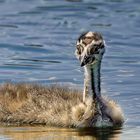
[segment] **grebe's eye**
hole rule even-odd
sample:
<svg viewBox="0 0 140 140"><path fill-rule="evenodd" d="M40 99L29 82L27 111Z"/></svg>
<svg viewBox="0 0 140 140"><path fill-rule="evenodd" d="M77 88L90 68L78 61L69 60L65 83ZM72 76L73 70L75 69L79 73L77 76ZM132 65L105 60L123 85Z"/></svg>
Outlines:
<svg viewBox="0 0 140 140"><path fill-rule="evenodd" d="M89 55L95 54L99 54L99 46L97 45L93 45L95 46L89 47L88 52Z"/></svg>
<svg viewBox="0 0 140 140"><path fill-rule="evenodd" d="M89 52L90 54L94 54L95 52L95 48L91 48Z"/></svg>
<svg viewBox="0 0 140 140"><path fill-rule="evenodd" d="M95 49L95 53L94 51L95 54L99 54L99 48L97 46Z"/></svg>
<svg viewBox="0 0 140 140"><path fill-rule="evenodd" d="M102 45L101 43L100 48L104 48L105 47L103 43Z"/></svg>

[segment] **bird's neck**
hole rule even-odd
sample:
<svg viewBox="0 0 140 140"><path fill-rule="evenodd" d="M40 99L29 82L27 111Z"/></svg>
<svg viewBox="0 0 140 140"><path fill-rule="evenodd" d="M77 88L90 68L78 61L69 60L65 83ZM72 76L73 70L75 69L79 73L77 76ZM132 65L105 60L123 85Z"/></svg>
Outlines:
<svg viewBox="0 0 140 140"><path fill-rule="evenodd" d="M85 66L85 79L84 90L88 90L85 92L88 92L84 95L88 94L86 95L91 94L93 97L94 100L98 95L98 97L101 96L101 86L100 73L101 65L101 61L99 61L95 63L94 64Z"/></svg>

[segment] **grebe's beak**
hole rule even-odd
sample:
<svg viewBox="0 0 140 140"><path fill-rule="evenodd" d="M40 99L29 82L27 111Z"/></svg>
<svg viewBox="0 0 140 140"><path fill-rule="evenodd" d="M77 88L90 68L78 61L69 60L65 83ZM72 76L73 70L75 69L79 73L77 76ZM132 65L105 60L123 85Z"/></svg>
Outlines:
<svg viewBox="0 0 140 140"><path fill-rule="evenodd" d="M95 61L95 56L94 55L90 55L84 54L86 55L82 55L80 59L81 65L81 67L85 66L85 65L93 63L94 59Z"/></svg>

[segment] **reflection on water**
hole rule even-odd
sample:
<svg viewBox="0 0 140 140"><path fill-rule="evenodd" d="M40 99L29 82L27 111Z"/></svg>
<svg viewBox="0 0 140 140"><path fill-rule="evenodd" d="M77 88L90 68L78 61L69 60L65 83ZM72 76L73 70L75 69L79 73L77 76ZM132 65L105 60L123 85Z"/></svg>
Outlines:
<svg viewBox="0 0 140 140"><path fill-rule="evenodd" d="M54 139L61 140L69 139L74 140L100 140L98 139L107 140L118 140L120 139L121 129L111 129L95 129L91 128L77 129L73 129L57 128L39 127L16 127L10 128L6 127L8 128L1 128L0 131L1 131L0 134L3 135L5 140L9 139L20 140L35 140L33 139L40 140L50 140Z"/></svg>
<svg viewBox="0 0 140 140"><path fill-rule="evenodd" d="M116 100L123 108L126 119L125 125L123 130L111 130L103 131L93 130L95 131L64 129L54 129L42 127L35 127L31 128L27 127L22 128L18 131L19 128L13 128L9 127L5 128L1 128L1 132L0 139L10 139L11 137L14 139L46 139L63 138L76 139L121 139L125 140L132 139L139 139L140 123L140 101L139 87L140 79L140 48L139 50L140 43L139 39L140 35L140 0L74 0L5 0L0 0L0 83L7 82L29 82L47 84L59 83L82 88L83 84L83 70L80 68L79 63L74 56L75 42L81 32L89 30L102 32L107 44L102 66L102 93Z"/></svg>

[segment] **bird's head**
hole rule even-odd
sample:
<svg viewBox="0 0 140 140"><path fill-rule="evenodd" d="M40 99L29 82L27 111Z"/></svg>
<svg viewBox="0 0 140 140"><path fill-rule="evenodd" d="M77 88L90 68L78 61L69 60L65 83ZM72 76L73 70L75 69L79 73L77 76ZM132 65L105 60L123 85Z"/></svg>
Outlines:
<svg viewBox="0 0 140 140"><path fill-rule="evenodd" d="M92 31L84 33L78 38L76 45L76 49L75 53L78 59L80 60L81 66L90 65L91 65L99 61L101 61L103 55L105 51L105 41L104 41L102 36L101 34L96 32L90 32Z"/></svg>

